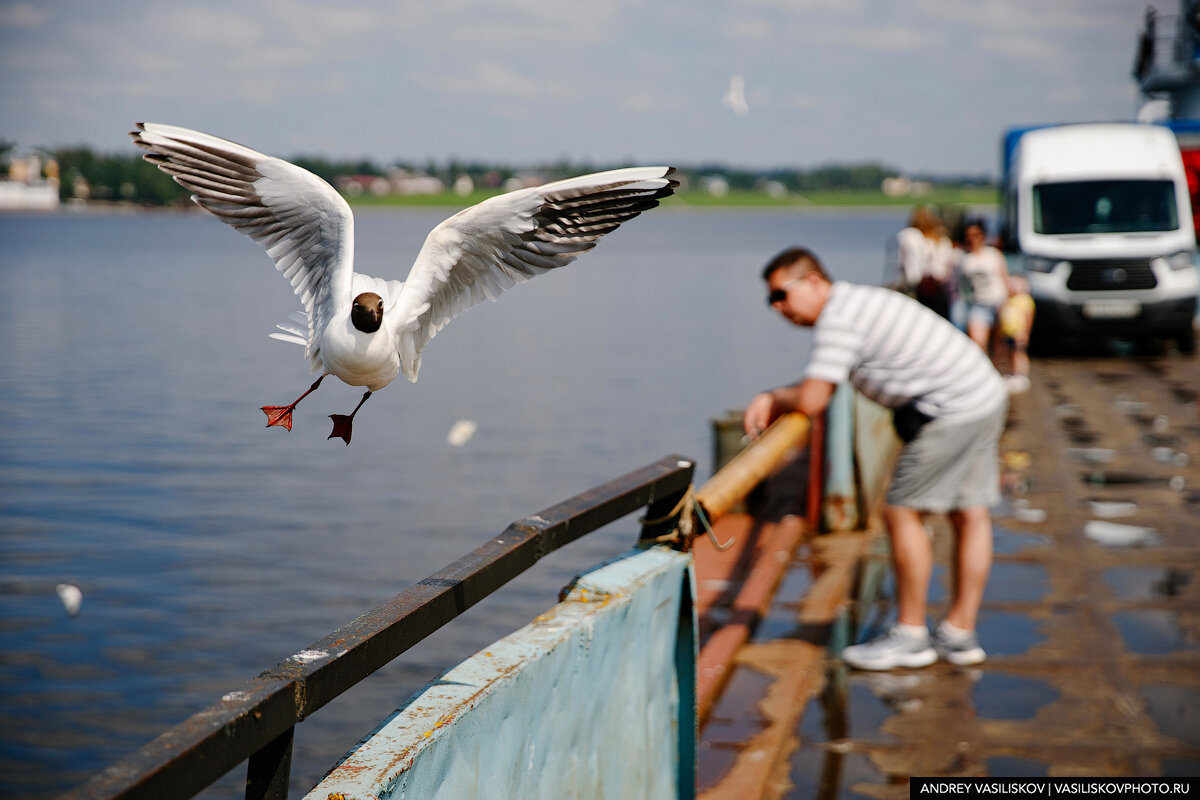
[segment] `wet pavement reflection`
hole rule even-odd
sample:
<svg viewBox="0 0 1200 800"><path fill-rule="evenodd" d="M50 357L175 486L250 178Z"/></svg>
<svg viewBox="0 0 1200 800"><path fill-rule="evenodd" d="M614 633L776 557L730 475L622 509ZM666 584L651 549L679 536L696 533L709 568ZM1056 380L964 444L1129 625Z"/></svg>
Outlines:
<svg viewBox="0 0 1200 800"><path fill-rule="evenodd" d="M788 757L788 779L763 796L797 798L908 797L907 777L933 775L1014 777L1056 775L1194 776L1200 773L1200 580L1200 543L1195 515L1200 514L1200 394L1200 372L1193 363L1173 356L1151 362L1124 360L1035 362L1034 389L1014 399L1001 453L1004 500L994 511L994 561L977 629L988 660L968 669L940 662L923 669L870 674L848 670L831 652L821 689L807 705L794 733L798 744ZM863 640L895 620L894 589L885 554L875 551L862 575L886 573L875 580L859 579L873 591L849 607L847 642ZM937 562L931 581L930 623L945 613L952 581L953 536L946 521L930 518ZM748 795L722 794L715 770L701 782L702 800ZM771 623L771 635L786 633L787 625ZM736 736L721 746L737 749Z"/></svg>

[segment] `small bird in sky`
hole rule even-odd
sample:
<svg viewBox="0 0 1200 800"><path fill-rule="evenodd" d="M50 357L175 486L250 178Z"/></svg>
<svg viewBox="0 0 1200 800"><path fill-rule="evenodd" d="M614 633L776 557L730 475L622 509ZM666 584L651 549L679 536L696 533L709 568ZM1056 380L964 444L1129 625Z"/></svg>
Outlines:
<svg viewBox="0 0 1200 800"><path fill-rule="evenodd" d="M723 97L723 103L737 116L742 117L748 115L750 110L745 93L745 82L743 76L735 74L730 79L729 86Z"/></svg>
<svg viewBox="0 0 1200 800"><path fill-rule="evenodd" d="M347 384L367 389L350 415L332 415L334 436L350 443L354 416L370 396L402 373L415 383L425 345L457 314L530 278L567 264L594 246L599 239L674 192L673 167L635 167L585 175L495 196L455 214L430 231L405 281L378 279L353 270L353 215L344 198L325 181L301 167L215 136L168 125L141 122L131 134L136 145L148 151L144 157L189 190L195 203L264 246L279 271L286 275L305 310L293 317L304 329L281 325L272 338L303 345L316 381L295 401L285 406L263 406L268 425L291 430L294 407L331 373Z"/></svg>

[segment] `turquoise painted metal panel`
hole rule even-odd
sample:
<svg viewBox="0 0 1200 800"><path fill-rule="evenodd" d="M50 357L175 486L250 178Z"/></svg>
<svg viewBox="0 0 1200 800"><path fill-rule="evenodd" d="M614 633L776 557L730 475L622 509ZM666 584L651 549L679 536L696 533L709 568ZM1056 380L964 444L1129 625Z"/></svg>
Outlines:
<svg viewBox="0 0 1200 800"><path fill-rule="evenodd" d="M485 798L620 800L633 797L694 798L696 621L693 605L694 583L691 555L656 547L624 556L577 579L561 603L529 624L461 663L424 689L355 749L307 796L307 800L461 800Z"/></svg>
<svg viewBox="0 0 1200 800"><path fill-rule="evenodd" d="M823 502L824 529L831 531L853 530L860 525L855 470L855 453L854 398L856 393L851 384L842 382L836 389L826 412L825 452L826 456L825 487Z"/></svg>
<svg viewBox="0 0 1200 800"><path fill-rule="evenodd" d="M892 411L855 392L855 407L854 411L855 427L854 437L859 480L860 512L867 514L875 512L881 504L889 485L893 465L901 445L892 422Z"/></svg>

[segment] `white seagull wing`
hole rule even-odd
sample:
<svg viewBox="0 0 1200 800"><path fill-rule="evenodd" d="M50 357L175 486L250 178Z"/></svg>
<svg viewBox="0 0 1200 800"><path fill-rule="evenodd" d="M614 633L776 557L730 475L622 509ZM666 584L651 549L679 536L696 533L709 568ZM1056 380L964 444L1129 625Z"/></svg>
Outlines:
<svg viewBox="0 0 1200 800"><path fill-rule="evenodd" d="M192 201L265 247L277 270L286 276L305 307L308 333L302 340L314 371L321 370L319 336L333 312L335 298L348 297L352 279L353 241L353 218L348 204L328 183L303 168L224 139L183 128L152 123L139 123L131 134L136 145L150 152L143 157L193 192ZM276 336L289 341L300 341L297 331L287 331L292 337Z"/></svg>
<svg viewBox="0 0 1200 800"><path fill-rule="evenodd" d="M410 381L416 381L423 347L456 315L486 299L495 300L507 288L565 264L594 247L600 238L672 194L677 182L670 178L672 167L639 167L595 173L496 196L456 214L431 230L397 298L397 343L403 371Z"/></svg>

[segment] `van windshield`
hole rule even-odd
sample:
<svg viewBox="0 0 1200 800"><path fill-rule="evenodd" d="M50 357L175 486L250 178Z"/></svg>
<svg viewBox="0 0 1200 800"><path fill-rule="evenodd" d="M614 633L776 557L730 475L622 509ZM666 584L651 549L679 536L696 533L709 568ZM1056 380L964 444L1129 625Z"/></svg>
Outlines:
<svg viewBox="0 0 1200 800"><path fill-rule="evenodd" d="M1033 227L1036 234L1061 235L1095 233L1168 231L1178 229L1179 225L1174 183L1169 180L1099 180L1040 184L1033 186Z"/></svg>

